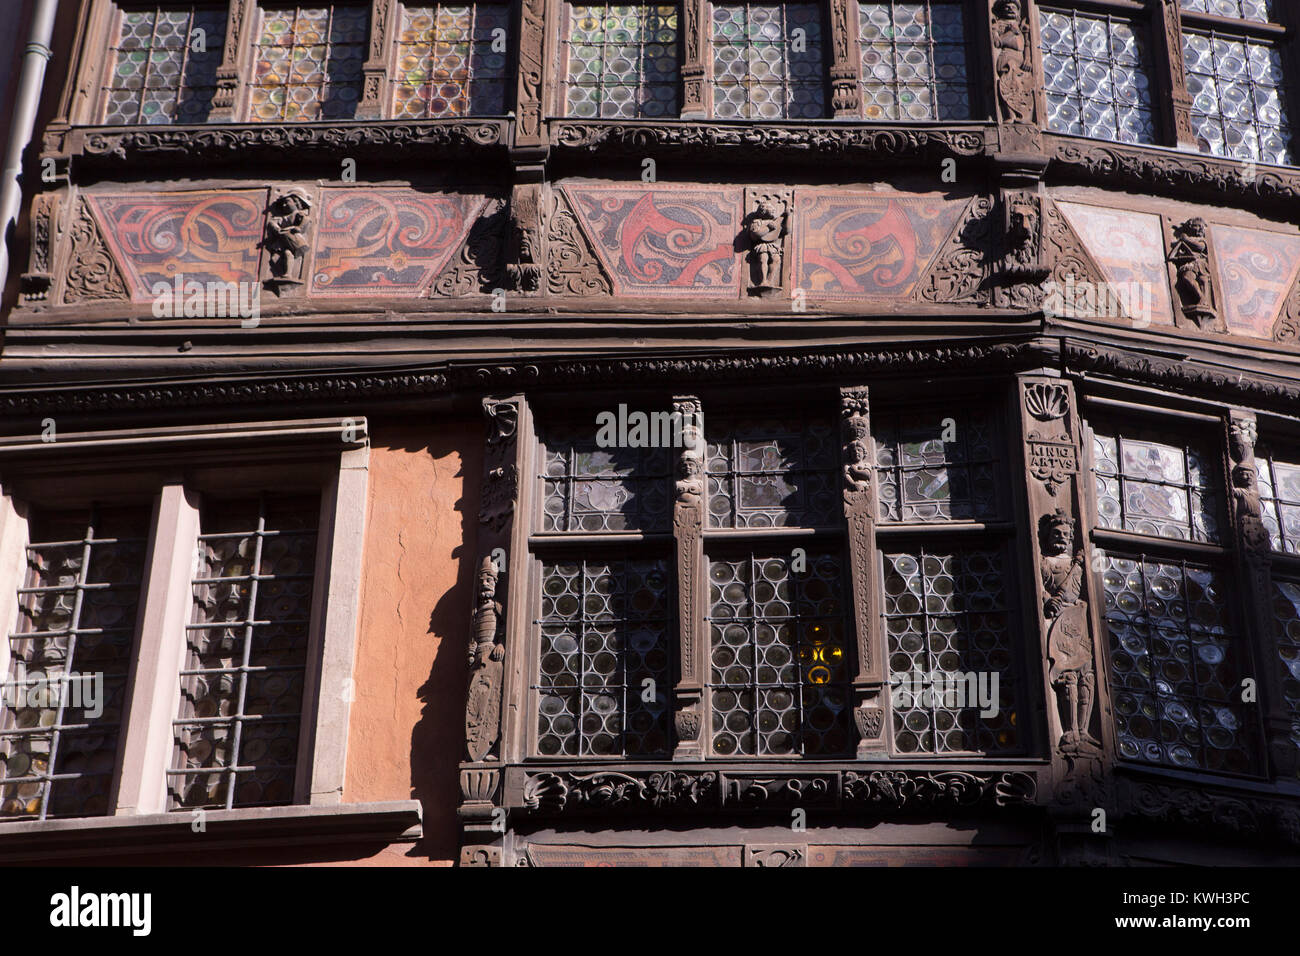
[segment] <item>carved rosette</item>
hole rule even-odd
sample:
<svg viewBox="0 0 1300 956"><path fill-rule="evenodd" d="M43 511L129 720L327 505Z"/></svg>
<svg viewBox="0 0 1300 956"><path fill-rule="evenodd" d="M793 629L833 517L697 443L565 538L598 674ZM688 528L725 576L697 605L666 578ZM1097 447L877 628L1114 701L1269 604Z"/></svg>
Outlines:
<svg viewBox="0 0 1300 956"><path fill-rule="evenodd" d="M702 407L698 396L684 395L673 397L673 414L681 423L682 447L677 451L673 526L678 572L677 592L678 598L679 658L681 665L681 679L675 691L674 724L678 741L674 756L678 760L697 759L701 754L701 734L703 713L701 663L706 633L704 627L706 586L700 556L706 491Z"/></svg>

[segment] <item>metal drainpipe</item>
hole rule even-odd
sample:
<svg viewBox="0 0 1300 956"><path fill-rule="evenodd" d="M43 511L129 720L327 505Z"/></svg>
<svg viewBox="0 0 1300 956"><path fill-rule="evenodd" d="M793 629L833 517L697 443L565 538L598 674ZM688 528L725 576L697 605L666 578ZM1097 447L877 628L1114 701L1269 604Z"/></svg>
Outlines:
<svg viewBox="0 0 1300 956"><path fill-rule="evenodd" d="M31 139L39 104L47 62L52 56L51 42L58 0L36 0L27 44L24 50L21 71L5 154L3 176L0 186L0 286L4 285L9 269L9 234L19 215L22 193L21 178L23 154Z"/></svg>

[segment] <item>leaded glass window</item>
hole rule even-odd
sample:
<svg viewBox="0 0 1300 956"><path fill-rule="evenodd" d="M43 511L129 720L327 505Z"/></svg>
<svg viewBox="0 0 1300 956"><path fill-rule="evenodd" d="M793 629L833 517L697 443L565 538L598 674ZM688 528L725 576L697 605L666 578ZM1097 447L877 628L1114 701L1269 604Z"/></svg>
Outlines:
<svg viewBox="0 0 1300 956"><path fill-rule="evenodd" d="M1273 615L1276 631L1277 651L1282 669L1282 696L1291 717L1290 737L1296 748L1300 751L1300 579L1287 580L1275 577L1273 584L1274 592Z"/></svg>
<svg viewBox="0 0 1300 956"><path fill-rule="evenodd" d="M1262 22L1271 21L1271 0L1180 0L1182 10L1199 13L1207 13L1219 16Z"/></svg>
<svg viewBox="0 0 1300 956"><path fill-rule="evenodd" d="M227 16L226 5L157 4L118 11L110 50L111 74L102 95L102 122L109 125L144 124L201 123L207 121L216 87L216 71L222 58Z"/></svg>
<svg viewBox="0 0 1300 956"><path fill-rule="evenodd" d="M923 548L884 554L884 614L888 646L894 739L900 753L1004 753L1022 750L1017 703L1018 671L1013 654L1005 596L1010 583L1004 575L1002 553L996 549Z"/></svg>
<svg viewBox="0 0 1300 956"><path fill-rule="evenodd" d="M542 566L541 637L538 683L534 686L538 699L538 752L545 756L665 756L670 751L668 721L672 682L671 653L670 569L664 559L618 559L544 561Z"/></svg>
<svg viewBox="0 0 1300 956"><path fill-rule="evenodd" d="M1133 22L1116 16L1094 16L1068 11L1039 9L1049 130L1131 143L1154 144L1156 137L1150 89L1150 58L1146 36Z"/></svg>
<svg viewBox="0 0 1300 956"><path fill-rule="evenodd" d="M716 3L712 4L713 113L716 118L783 119L811 119L825 116L825 99L821 7L819 3L793 2L789 3Z"/></svg>
<svg viewBox="0 0 1300 956"><path fill-rule="evenodd" d="M985 413L952 413L946 410L928 414L876 415L875 437L881 514L885 521L918 522L961 520L983 520L996 517L1000 509L996 477L999 435L994 420Z"/></svg>
<svg viewBox="0 0 1300 956"><path fill-rule="evenodd" d="M147 509L97 507L78 511L36 512L30 520L26 580L18 592L19 612L16 629L9 634L10 662L0 706L0 817L92 816L111 813L110 798L121 733L126 686L133 652L150 516Z"/></svg>
<svg viewBox="0 0 1300 956"><path fill-rule="evenodd" d="M1286 461L1266 448L1260 446L1255 457L1263 520L1269 532L1273 550L1300 555L1300 453L1293 451L1286 454Z"/></svg>
<svg viewBox="0 0 1300 956"><path fill-rule="evenodd" d="M181 704L169 781L172 807L227 808L291 803L293 799L311 618L319 500L309 496L266 496L255 499L232 500L206 499L201 510L197 574L193 581L193 621L186 629L186 657L181 676Z"/></svg>
<svg viewBox="0 0 1300 956"><path fill-rule="evenodd" d="M1169 538L1214 543L1219 542L1219 520L1222 498L1217 461L1201 446L1184 442L1158 441L1142 433L1106 433L1098 430L1094 435L1094 474L1099 526Z"/></svg>
<svg viewBox="0 0 1300 956"><path fill-rule="evenodd" d="M930 0L915 2L858 2L862 70L863 116L870 120L964 120L970 118L970 91L967 67L969 49L961 3Z"/></svg>
<svg viewBox="0 0 1300 956"><path fill-rule="evenodd" d="M678 8L676 4L591 4L585 5L569 4L565 45L567 65L566 111L569 116L581 118L654 118L678 115Z"/></svg>
<svg viewBox="0 0 1300 956"><path fill-rule="evenodd" d="M843 600L842 559L837 553L806 550L807 568L798 570L789 553L746 554L735 558L715 558L709 562L710 696L712 715L712 753L718 756L761 755L835 756L849 752L853 741L849 726L851 704L848 642Z"/></svg>
<svg viewBox="0 0 1300 956"><path fill-rule="evenodd" d="M255 49L250 118L254 122L283 122L348 119L353 117L360 98L369 19L369 4L336 4L320 7L268 5L262 12Z"/></svg>
<svg viewBox="0 0 1300 956"><path fill-rule="evenodd" d="M838 521L839 489L837 470L839 434L830 421L792 415L767 418L706 419L706 460L709 527L744 528L766 528L782 526L821 527Z"/></svg>
<svg viewBox="0 0 1300 956"><path fill-rule="evenodd" d="M1185 31L1183 37L1188 90L1192 97L1191 117L1200 150L1216 155L1282 164L1291 162L1290 142L1291 132L1285 101L1283 64L1280 50L1271 44L1211 32Z"/></svg>
<svg viewBox="0 0 1300 956"><path fill-rule="evenodd" d="M402 5L401 23L397 41L397 59L393 82L392 118L423 118L498 115L505 113L507 49L505 44L509 26L509 7L506 3Z"/></svg>
<svg viewBox="0 0 1300 956"><path fill-rule="evenodd" d="M594 428L549 427L544 442L544 493L542 530L547 531L665 531L669 523L673 454L669 447L598 447Z"/></svg>
<svg viewBox="0 0 1300 956"><path fill-rule="evenodd" d="M1237 629L1228 612L1228 579L1211 565L1136 555L1105 554L1102 576L1110 654L1109 675L1120 755L1128 759L1183 768L1240 773L1252 772L1256 766L1257 737L1255 706L1241 704L1241 681L1252 673L1244 636Z"/></svg>

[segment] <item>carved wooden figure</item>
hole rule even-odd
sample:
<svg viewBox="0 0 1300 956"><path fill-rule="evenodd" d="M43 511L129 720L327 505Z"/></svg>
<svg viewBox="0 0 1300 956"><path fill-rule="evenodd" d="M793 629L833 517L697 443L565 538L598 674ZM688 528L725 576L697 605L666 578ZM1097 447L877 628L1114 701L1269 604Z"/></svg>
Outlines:
<svg viewBox="0 0 1300 956"><path fill-rule="evenodd" d="M466 717L466 738L469 757L474 761L485 760L499 733L504 647L496 640L497 624L503 606L495 599L498 572L491 556L485 557L478 573L477 596L469 658L471 670L467 694Z"/></svg>
<svg viewBox="0 0 1300 956"><path fill-rule="evenodd" d="M1195 217L1173 227L1174 240L1167 259L1175 268L1176 277L1175 286L1181 302L1183 315L1199 329L1209 329L1217 326L1219 314L1216 303L1208 228L1204 219Z"/></svg>

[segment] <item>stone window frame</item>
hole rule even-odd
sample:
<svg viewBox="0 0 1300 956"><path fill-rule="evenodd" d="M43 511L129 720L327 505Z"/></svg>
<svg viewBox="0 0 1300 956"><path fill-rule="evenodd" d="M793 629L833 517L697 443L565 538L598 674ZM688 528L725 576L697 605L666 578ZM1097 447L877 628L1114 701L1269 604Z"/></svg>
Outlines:
<svg viewBox="0 0 1300 956"><path fill-rule="evenodd" d="M151 502L152 512L134 648L107 816L0 821L0 836L40 828L103 827L107 821L146 817L159 824L186 814L186 808L171 808L166 779L172 762L173 724L179 714L186 627L190 620L193 590L191 584L203 487L254 491L289 480L319 492L321 504L306 679L293 802L277 810L306 812L342 806L359 612L359 597L367 502L369 437L364 417L154 428L123 431L60 433L49 443L37 436L0 439L0 608L7 634L18 613L17 591L25 579L28 505L124 495ZM204 811L205 816L236 821L250 819L250 807ZM8 673L8 640L0 648L0 672Z"/></svg>
<svg viewBox="0 0 1300 956"><path fill-rule="evenodd" d="M1109 751L1118 765L1145 773L1218 781L1262 782L1277 779L1277 767L1269 755L1270 725L1280 710L1280 667L1272 667L1272 640L1269 628L1262 622L1260 598L1268 589L1259 587L1249 570L1250 547L1245 538L1240 503L1235 498L1230 476L1234 460L1229 430L1239 411L1144 405L1106 394L1080 394L1081 435L1085 517L1081 531L1089 549L1090 591L1097 596L1092 613L1101 670L1097 677L1097 698L1110 717L1099 722ZM1223 604L1241 643L1239 661L1242 675L1257 678L1261 706L1256 710L1251 740L1254 770L1242 772L1175 766L1121 757L1109 679L1111 662L1110 637L1105 621L1103 574L1099 554L1208 565L1219 571L1235 598L1229 597ZM1219 469L1219 542L1211 543L1102 527L1099 521L1095 481L1094 423L1124 427L1157 428L1174 437L1196 438L1212 454ZM1250 490L1258 501L1258 486L1252 470Z"/></svg>

